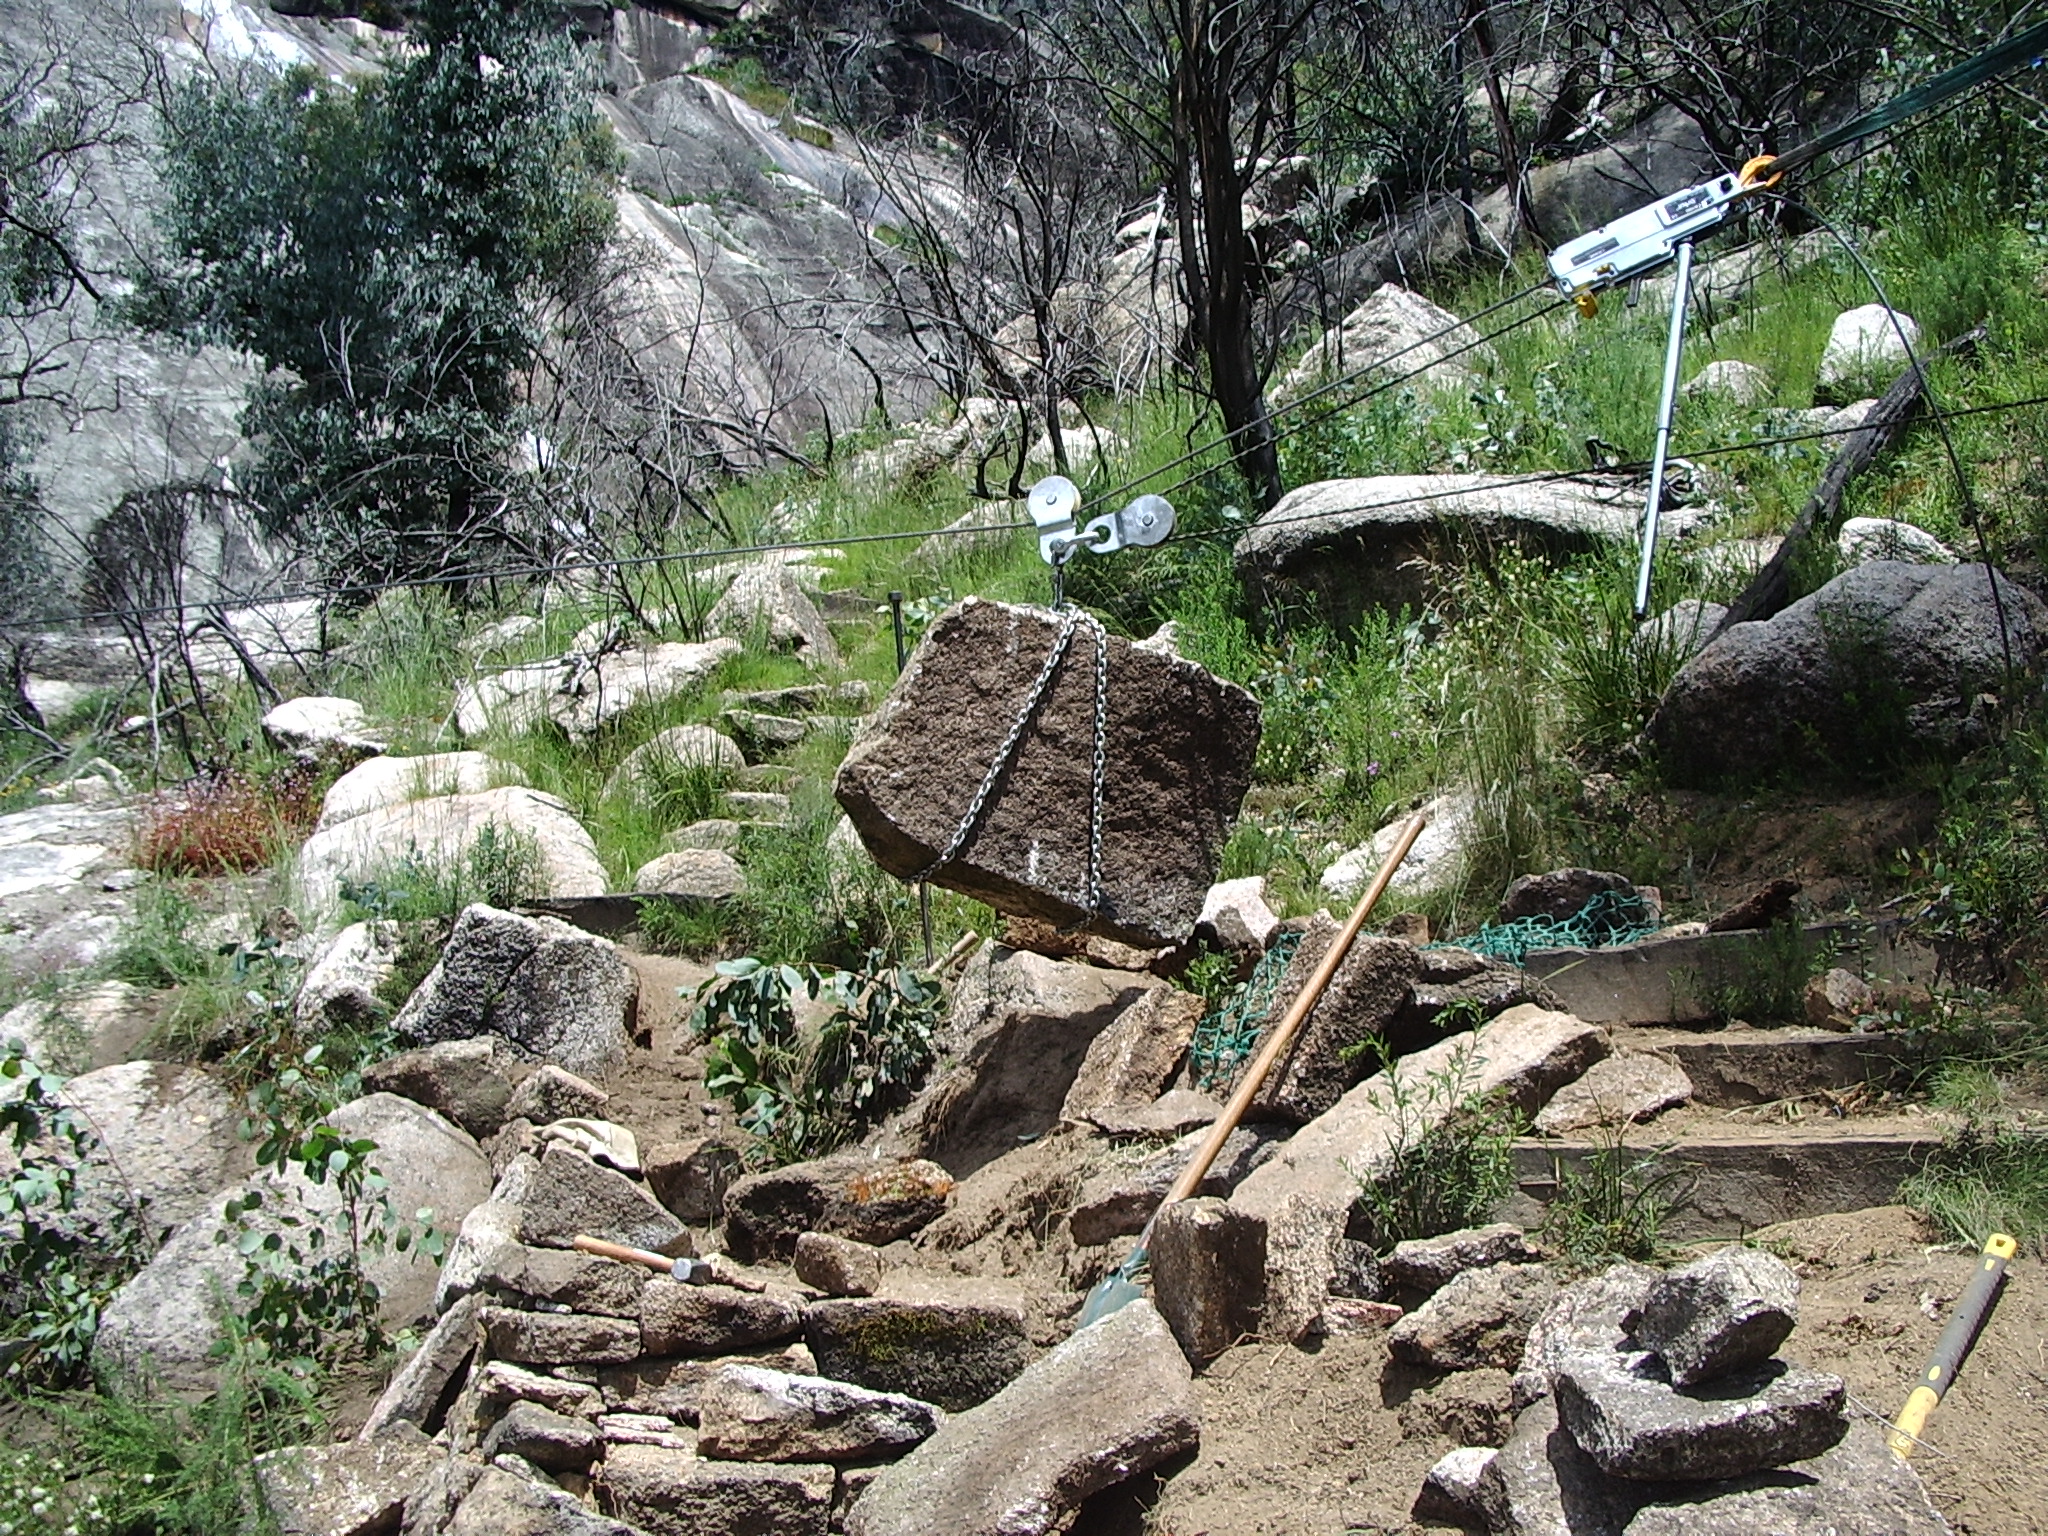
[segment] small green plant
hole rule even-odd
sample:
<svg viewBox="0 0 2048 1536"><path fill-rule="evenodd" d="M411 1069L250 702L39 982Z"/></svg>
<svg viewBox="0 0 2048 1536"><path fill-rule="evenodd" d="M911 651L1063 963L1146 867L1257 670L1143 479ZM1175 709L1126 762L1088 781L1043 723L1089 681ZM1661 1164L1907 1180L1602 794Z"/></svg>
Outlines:
<svg viewBox="0 0 2048 1536"><path fill-rule="evenodd" d="M2037 1255L2048 1255L2048 1134L2015 1125L1990 1126L1974 1119L1944 1142L1901 1187L1900 1200L1932 1216L1957 1240L1978 1246L1993 1232L2006 1232Z"/></svg>
<svg viewBox="0 0 2048 1536"><path fill-rule="evenodd" d="M251 1078L240 1135L256 1144L256 1166L287 1177L252 1188L224 1203L215 1242L233 1244L245 1266L234 1288L249 1347L304 1374L317 1361L352 1343L368 1352L384 1343L376 1316L380 1293L366 1272L366 1259L383 1251L415 1251L437 1260L445 1253L445 1237L432 1226L432 1210L401 1214L391 1204L388 1180L375 1161L375 1141L342 1133L330 1121L336 1106L361 1094L359 1058L343 1041L318 1041L286 1060L293 1045L288 991L269 996L252 987L251 998L263 1006L268 1025L246 1049ZM291 1182L333 1193L298 1195Z"/></svg>
<svg viewBox="0 0 2048 1536"><path fill-rule="evenodd" d="M195 1401L140 1393L124 1380L108 1380L94 1393L46 1402L54 1433L40 1454L20 1453L0 1462L0 1526L10 1526L17 1536L95 1536L101 1532L156 1536L274 1536L278 1528L257 1487L252 1464L263 1451L327 1438L316 1378L296 1376L275 1366L249 1345L245 1325L231 1313L225 1320L230 1339L212 1393Z"/></svg>
<svg viewBox="0 0 2048 1536"><path fill-rule="evenodd" d="M706 1089L740 1107L740 1122L777 1164L819 1156L851 1140L917 1085L935 1057L939 993L935 981L872 950L853 972L768 964L750 957L718 962L715 975L698 989L690 1023L696 1038L707 1042ZM799 997L832 1005L822 1024L806 1029L795 1016Z"/></svg>
<svg viewBox="0 0 2048 1536"><path fill-rule="evenodd" d="M1471 1074L1470 1048L1456 1052L1443 1069L1424 1076L1402 1073L1374 1040L1387 1067L1384 1074L1388 1087L1377 1099L1393 1121L1392 1154L1385 1166L1360 1174L1357 1219L1363 1239L1382 1252L1405 1240L1436 1235L1483 1222L1513 1188L1512 1145L1521 1128L1521 1116L1501 1093L1471 1094L1463 1089Z"/></svg>
<svg viewBox="0 0 2048 1536"><path fill-rule="evenodd" d="M146 1258L145 1228L133 1200L116 1200L111 1208L89 1212L83 1206L86 1161L97 1145L97 1137L62 1097L63 1079L38 1068L17 1040L0 1050L0 1081L8 1094L0 1106L0 1140L11 1152L12 1167L0 1180L0 1233L5 1233L6 1275L0 1282L0 1371L9 1380L47 1386L68 1384L82 1371L106 1299Z"/></svg>
<svg viewBox="0 0 2048 1536"><path fill-rule="evenodd" d="M1674 987L1696 1001L1712 1019L1722 1022L1739 1020L1754 1024L1796 1022L1803 1018L1806 982L1832 965L1837 951L1833 941L1811 941L1798 922L1787 919L1760 932L1751 946L1708 971L1687 971L1674 976Z"/></svg>
<svg viewBox="0 0 2048 1536"><path fill-rule="evenodd" d="M1662 1229L1666 1217L1690 1198L1690 1172L1659 1152L1639 1152L1626 1144L1625 1127L1611 1126L1602 1130L1597 1144L1576 1169L1554 1163L1556 1188L1539 1232L1543 1239L1576 1264L1591 1266L1610 1259L1653 1260L1663 1254Z"/></svg>

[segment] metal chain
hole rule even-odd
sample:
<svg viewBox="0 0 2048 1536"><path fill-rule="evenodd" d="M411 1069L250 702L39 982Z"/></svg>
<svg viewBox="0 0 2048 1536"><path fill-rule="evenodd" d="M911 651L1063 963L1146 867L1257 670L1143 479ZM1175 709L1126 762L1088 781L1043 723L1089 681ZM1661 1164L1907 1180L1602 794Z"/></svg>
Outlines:
<svg viewBox="0 0 2048 1536"><path fill-rule="evenodd" d="M1049 654L945 849L913 879L926 882L954 861L978 826L999 779L1014 758L1027 728L1049 694L1052 682L1077 628L1087 627L1095 641L1093 732L1090 787L1090 825L1085 888L1080 899L1084 923L1095 916L1100 903L1106 761L1108 636L1099 620L1080 608L1065 608Z"/></svg>
<svg viewBox="0 0 2048 1536"><path fill-rule="evenodd" d="M1107 635L1102 625L1091 615L1082 612L1082 617L1093 633L1095 648L1094 736L1091 775L1090 838L1087 872L1087 884L1083 896L1084 923L1097 915L1100 901L1103 846L1103 819L1106 770L1107 684Z"/></svg>
<svg viewBox="0 0 2048 1536"><path fill-rule="evenodd" d="M979 823L995 785L1015 755L1025 729L1048 692L1055 673L1080 619L1086 615L1072 608L1066 612L1045 662L948 844L942 852L914 878L921 881L929 879L955 859Z"/></svg>

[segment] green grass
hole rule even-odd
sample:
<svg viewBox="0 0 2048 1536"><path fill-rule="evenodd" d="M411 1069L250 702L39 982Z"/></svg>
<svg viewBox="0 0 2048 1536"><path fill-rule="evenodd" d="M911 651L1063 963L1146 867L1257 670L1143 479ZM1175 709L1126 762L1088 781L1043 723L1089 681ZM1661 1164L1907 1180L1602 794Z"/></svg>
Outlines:
<svg viewBox="0 0 2048 1536"><path fill-rule="evenodd" d="M2048 1137L2037 1129L1972 1123L1954 1135L1901 1186L1900 1199L1936 1219L1958 1241L1977 1247L1994 1231L2011 1235L2036 1256L2048 1256Z"/></svg>
<svg viewBox="0 0 2048 1536"><path fill-rule="evenodd" d="M1625 1141L1626 1126L1604 1129L1598 1143L1576 1168L1557 1167L1555 1191L1538 1232L1542 1240L1574 1265L1590 1269L1618 1259L1652 1262L1664 1257L1665 1248L1663 1222L1691 1196L1690 1170L1659 1152L1630 1148Z"/></svg>

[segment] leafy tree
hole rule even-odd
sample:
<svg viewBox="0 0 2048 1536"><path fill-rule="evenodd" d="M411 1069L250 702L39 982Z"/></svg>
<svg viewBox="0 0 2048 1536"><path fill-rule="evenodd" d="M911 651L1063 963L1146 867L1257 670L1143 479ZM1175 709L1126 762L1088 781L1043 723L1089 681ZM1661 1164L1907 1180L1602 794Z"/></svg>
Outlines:
<svg viewBox="0 0 2048 1536"><path fill-rule="evenodd" d="M275 529L298 535L352 574L383 574L444 566L463 540L516 533L520 480L511 467L522 429L522 379L542 348L547 298L608 242L620 157L608 130L590 108L583 65L551 6L535 0L427 0L413 9L412 51L381 76L339 85L306 70L193 81L169 93L165 113L165 203L159 222L167 259L141 283L135 313L147 327L253 351L272 371L250 398L244 425L259 448L257 471L249 488Z"/></svg>

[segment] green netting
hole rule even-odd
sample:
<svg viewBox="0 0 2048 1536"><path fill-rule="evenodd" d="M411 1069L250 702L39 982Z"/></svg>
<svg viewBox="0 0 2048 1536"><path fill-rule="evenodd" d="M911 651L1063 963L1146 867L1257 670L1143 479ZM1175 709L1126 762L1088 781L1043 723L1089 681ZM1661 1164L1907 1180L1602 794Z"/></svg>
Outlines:
<svg viewBox="0 0 2048 1536"><path fill-rule="evenodd" d="M1289 930L1278 933L1249 978L1232 992L1229 999L1206 1016L1196 1030L1190 1050L1192 1071L1199 1086L1208 1089L1228 1080L1256 1047L1281 982L1301 939L1300 932Z"/></svg>
<svg viewBox="0 0 2048 1536"><path fill-rule="evenodd" d="M1483 926L1474 934L1429 947L1459 947L1519 965L1531 950L1554 948L1599 948L1634 942L1657 932L1659 927L1648 906L1639 895L1604 890L1592 896L1578 912L1561 920L1537 915L1506 923Z"/></svg>

